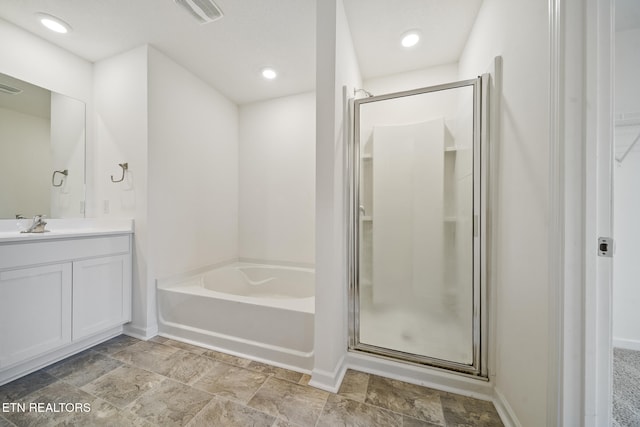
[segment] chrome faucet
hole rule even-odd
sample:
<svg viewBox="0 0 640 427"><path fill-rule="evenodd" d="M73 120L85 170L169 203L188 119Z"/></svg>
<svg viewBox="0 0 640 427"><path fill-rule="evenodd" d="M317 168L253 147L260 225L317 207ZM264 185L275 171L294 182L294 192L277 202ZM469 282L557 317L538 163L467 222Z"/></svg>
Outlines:
<svg viewBox="0 0 640 427"><path fill-rule="evenodd" d="M45 222L44 220L45 216L43 215L37 215L33 217L33 222L30 227L25 230L21 231L21 233L43 233L49 231L44 229L47 224L46 220Z"/></svg>

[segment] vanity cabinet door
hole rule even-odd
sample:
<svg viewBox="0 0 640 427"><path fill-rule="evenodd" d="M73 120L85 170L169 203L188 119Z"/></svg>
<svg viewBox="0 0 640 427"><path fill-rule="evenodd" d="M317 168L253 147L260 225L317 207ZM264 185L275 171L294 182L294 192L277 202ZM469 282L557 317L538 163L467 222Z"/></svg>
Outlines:
<svg viewBox="0 0 640 427"><path fill-rule="evenodd" d="M18 362L24 361L67 344L71 342L71 311L72 267L71 263L65 263L4 271L0 271L0 368L4 368Z"/></svg>
<svg viewBox="0 0 640 427"><path fill-rule="evenodd" d="M73 340L77 340L130 321L131 313L131 259L130 255L106 257L73 262Z"/></svg>

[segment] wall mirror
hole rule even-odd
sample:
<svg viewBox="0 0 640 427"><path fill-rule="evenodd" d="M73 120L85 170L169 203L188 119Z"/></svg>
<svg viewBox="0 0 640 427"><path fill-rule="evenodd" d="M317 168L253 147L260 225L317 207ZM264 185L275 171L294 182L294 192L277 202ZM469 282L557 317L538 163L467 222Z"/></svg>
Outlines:
<svg viewBox="0 0 640 427"><path fill-rule="evenodd" d="M29 217L40 214L50 218L84 218L85 189L85 104L80 101L0 73L0 219L14 219L18 215Z"/></svg>

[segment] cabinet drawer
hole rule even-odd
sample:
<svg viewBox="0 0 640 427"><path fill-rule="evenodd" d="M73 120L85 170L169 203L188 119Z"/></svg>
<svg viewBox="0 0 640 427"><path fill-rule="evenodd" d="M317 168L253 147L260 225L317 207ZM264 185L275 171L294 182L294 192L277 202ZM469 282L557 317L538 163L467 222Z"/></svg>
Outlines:
<svg viewBox="0 0 640 427"><path fill-rule="evenodd" d="M0 246L0 270L10 268L17 268L32 265L53 263L71 260L130 253L130 234L113 236L82 238L30 241L22 243L13 243Z"/></svg>

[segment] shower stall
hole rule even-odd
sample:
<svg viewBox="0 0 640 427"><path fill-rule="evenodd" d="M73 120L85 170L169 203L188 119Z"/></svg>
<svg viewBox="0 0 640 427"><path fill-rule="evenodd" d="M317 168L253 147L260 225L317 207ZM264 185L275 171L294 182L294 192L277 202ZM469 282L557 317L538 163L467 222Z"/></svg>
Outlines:
<svg viewBox="0 0 640 427"><path fill-rule="evenodd" d="M485 144L488 76L407 91L354 99L349 104L352 128L348 157L350 184L349 225L349 346L350 350L444 369L482 378L487 378L485 262L487 157Z"/></svg>

